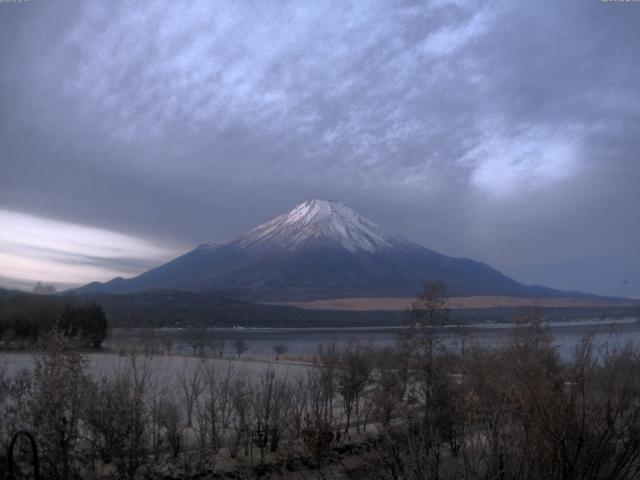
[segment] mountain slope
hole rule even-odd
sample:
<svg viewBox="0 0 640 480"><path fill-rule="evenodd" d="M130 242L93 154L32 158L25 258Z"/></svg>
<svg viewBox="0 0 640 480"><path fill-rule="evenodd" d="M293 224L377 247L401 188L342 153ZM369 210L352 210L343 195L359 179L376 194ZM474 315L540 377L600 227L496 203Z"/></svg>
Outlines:
<svg viewBox="0 0 640 480"><path fill-rule="evenodd" d="M401 238L368 220L341 203L321 200L311 200L295 206L291 211L257 227L234 241L221 245L203 245L182 256L132 279L118 278L104 284L94 283L78 289L79 292L129 293L152 289L178 289L202 293L217 293L255 301L305 300L362 296L377 297L414 297L426 280L443 281L452 295L567 296L565 292L523 285L485 264L469 259L448 257Z"/></svg>

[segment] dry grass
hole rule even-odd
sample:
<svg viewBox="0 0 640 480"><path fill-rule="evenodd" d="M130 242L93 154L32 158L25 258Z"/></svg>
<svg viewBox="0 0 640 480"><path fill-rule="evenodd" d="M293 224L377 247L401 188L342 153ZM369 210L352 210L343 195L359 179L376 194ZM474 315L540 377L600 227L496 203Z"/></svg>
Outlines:
<svg viewBox="0 0 640 480"><path fill-rule="evenodd" d="M479 308L516 307L536 307L556 308L579 307L605 307L610 305L621 306L640 306L640 301L628 299L615 299L558 298L513 297L503 296L471 296L467 297L451 297L447 299L447 306L456 309ZM344 298L306 301L280 302L270 304L284 305L313 310L341 310L364 311L387 310L404 310L410 307L413 298L387 298L355 297L353 298Z"/></svg>

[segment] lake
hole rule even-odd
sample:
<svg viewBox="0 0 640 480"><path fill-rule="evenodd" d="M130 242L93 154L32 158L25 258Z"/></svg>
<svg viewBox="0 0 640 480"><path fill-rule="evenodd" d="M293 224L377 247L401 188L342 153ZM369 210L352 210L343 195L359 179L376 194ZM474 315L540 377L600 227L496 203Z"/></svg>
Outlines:
<svg viewBox="0 0 640 480"><path fill-rule="evenodd" d="M225 343L224 356L234 355L232 344L237 338L246 341L249 355L273 355L273 346L279 344L286 345L289 355L309 355L317 352L319 347L334 344L339 348L354 340L364 344L371 344L375 349L394 345L396 335L400 329L396 327L351 327L347 328L220 328L199 330L208 337L209 347L214 342L224 339ZM608 341L610 345L623 346L630 342L640 345L640 324L636 318L628 318L608 321L581 321L550 323L549 326L554 338L554 344L557 348L561 357L567 359L571 357L576 347L586 334L593 333L596 345L601 345ZM193 350L189 343L189 332L185 329L173 328L161 329L114 329L106 343L108 347L115 349L151 343L157 343L159 349L169 341L172 353L188 353ZM477 343L484 346L498 346L507 341L511 332L517 327L512 324L476 324L463 327L446 327L442 329L443 342L451 348L462 348L463 344Z"/></svg>

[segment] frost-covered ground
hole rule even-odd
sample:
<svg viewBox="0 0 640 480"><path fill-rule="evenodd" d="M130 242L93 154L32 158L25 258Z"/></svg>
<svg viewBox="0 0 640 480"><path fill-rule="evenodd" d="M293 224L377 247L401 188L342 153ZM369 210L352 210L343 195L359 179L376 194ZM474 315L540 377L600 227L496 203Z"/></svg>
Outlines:
<svg viewBox="0 0 640 480"><path fill-rule="evenodd" d="M87 373L97 379L126 372L132 368L134 360L138 372L148 371L153 384L169 388L177 387L181 376L188 375L199 368L214 369L222 373L231 368L234 375L257 379L262 374L271 369L280 377L295 378L305 374L310 366L304 364L285 361L276 361L267 357L261 358L257 357L234 359L217 359L178 355L156 355L150 356L138 355L134 356L105 353L92 353L86 354L87 364ZM0 369L4 370L5 375L10 378L16 375L22 370L33 371L36 353L2 352L0 356Z"/></svg>

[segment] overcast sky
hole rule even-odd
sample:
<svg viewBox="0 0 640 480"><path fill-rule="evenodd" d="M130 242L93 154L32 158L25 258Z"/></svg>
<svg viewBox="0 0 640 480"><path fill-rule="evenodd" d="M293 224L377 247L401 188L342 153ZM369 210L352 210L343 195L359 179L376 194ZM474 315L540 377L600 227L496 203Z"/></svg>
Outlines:
<svg viewBox="0 0 640 480"><path fill-rule="evenodd" d="M521 282L596 293L640 297L640 4L597 0L478 2L215 1L93 2L33 0L0 4L0 284L28 288L38 280L70 285L135 274L202 243L224 242L310 198L337 199L400 235L448 255L470 257L488 263Z"/></svg>

